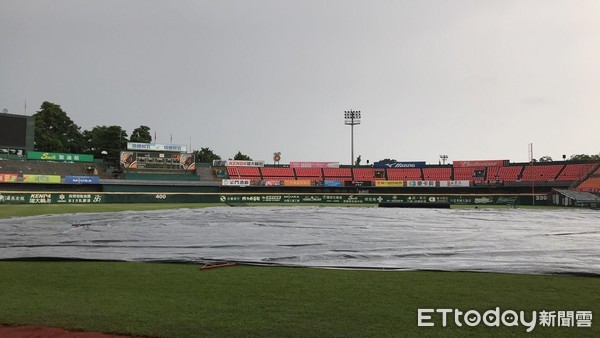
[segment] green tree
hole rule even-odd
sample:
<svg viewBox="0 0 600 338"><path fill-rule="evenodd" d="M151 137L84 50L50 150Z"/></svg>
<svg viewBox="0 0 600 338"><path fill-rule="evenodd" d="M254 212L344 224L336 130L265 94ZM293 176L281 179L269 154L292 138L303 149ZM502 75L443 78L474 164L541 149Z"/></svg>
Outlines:
<svg viewBox="0 0 600 338"><path fill-rule="evenodd" d="M381 163L392 163L399 162L395 159L391 159L387 158L382 160L378 161Z"/></svg>
<svg viewBox="0 0 600 338"><path fill-rule="evenodd" d="M239 160L252 161L252 158L251 158L247 155L242 154L241 151L237 151L239 152L234 156L234 160Z"/></svg>
<svg viewBox="0 0 600 338"><path fill-rule="evenodd" d="M572 155L569 159L569 160L574 161L596 161L600 160L600 154L593 155L583 154L575 154L577 155Z"/></svg>
<svg viewBox="0 0 600 338"><path fill-rule="evenodd" d="M83 136L80 130L80 127L75 124L61 108L59 105L46 101L42 103L41 108L34 116L35 120L35 143L34 148L38 151L54 152L73 153L83 153L86 147Z"/></svg>
<svg viewBox="0 0 600 338"><path fill-rule="evenodd" d="M150 133L150 128L144 125L141 125L141 126L133 130L131 134L130 142L147 143L151 143L152 139L152 137Z"/></svg>
<svg viewBox="0 0 600 338"><path fill-rule="evenodd" d="M83 133L88 145L88 151L92 153L96 156L100 156L102 151L106 151L109 157L118 157L121 150L126 150L128 140L127 137L127 133L119 126L114 125L112 126L96 126L90 131L85 131Z"/></svg>
<svg viewBox="0 0 600 338"><path fill-rule="evenodd" d="M360 155L356 158L355 162L355 166L360 166L360 164L362 160L361 155Z"/></svg>
<svg viewBox="0 0 600 338"><path fill-rule="evenodd" d="M542 157L539 160L539 162L553 162L553 161L552 157L551 157L547 155Z"/></svg>
<svg viewBox="0 0 600 338"><path fill-rule="evenodd" d="M221 158L219 155L215 154L212 150L207 147L205 148L203 147L199 150L194 150L195 158L196 162L198 163L202 162L207 163L212 163L213 160L220 160Z"/></svg>

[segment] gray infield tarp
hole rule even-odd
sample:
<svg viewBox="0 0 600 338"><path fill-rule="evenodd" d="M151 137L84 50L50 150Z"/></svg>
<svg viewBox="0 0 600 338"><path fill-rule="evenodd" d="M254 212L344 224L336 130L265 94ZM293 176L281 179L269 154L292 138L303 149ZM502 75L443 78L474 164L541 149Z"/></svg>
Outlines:
<svg viewBox="0 0 600 338"><path fill-rule="evenodd" d="M591 210L479 209L397 209L330 207L222 207L136 212L54 215L0 219L0 259L47 257L59 258L140 261L158 260L196 262L216 260L300 266L388 268L416 270L420 269L505 272L514 273L581 273L600 274L600 212Z"/></svg>

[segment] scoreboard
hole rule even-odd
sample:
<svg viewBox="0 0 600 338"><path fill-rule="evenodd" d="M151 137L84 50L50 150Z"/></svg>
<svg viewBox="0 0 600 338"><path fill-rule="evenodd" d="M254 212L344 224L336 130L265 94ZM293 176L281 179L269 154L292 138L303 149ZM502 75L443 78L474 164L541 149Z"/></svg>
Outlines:
<svg viewBox="0 0 600 338"><path fill-rule="evenodd" d="M133 151L122 151L120 157L120 161L122 169L136 169L143 170L147 169L164 170L195 170L195 158L194 154L188 153L137 152Z"/></svg>

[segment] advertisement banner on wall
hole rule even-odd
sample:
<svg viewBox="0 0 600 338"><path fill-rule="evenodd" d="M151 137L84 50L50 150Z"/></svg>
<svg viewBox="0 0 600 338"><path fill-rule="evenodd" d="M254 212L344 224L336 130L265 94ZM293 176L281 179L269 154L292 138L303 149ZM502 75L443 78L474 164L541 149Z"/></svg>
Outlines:
<svg viewBox="0 0 600 338"><path fill-rule="evenodd" d="M41 152L27 151L27 158L30 160L58 161L65 162L93 162L93 155L80 154L58 153L45 152Z"/></svg>
<svg viewBox="0 0 600 338"><path fill-rule="evenodd" d="M377 180L379 181L375 181L375 186L378 187L403 187L404 185L404 181L396 180L390 180L386 181L382 180Z"/></svg>
<svg viewBox="0 0 600 338"><path fill-rule="evenodd" d="M127 169L136 169L137 167L136 155L134 152L126 151L122 151L120 155L120 164L122 168Z"/></svg>
<svg viewBox="0 0 600 338"><path fill-rule="evenodd" d="M18 178L18 174L0 174L0 182L7 182L12 183L17 182Z"/></svg>
<svg viewBox="0 0 600 338"><path fill-rule="evenodd" d="M223 179L222 181L222 185L225 186L250 186L251 184L251 180L245 179Z"/></svg>
<svg viewBox="0 0 600 338"><path fill-rule="evenodd" d="M438 186L436 181L407 181L407 182L406 186L411 187L434 187Z"/></svg>
<svg viewBox="0 0 600 338"><path fill-rule="evenodd" d="M229 161L225 161L225 166L247 167L264 167L265 163L265 161L247 161L235 160L231 160Z"/></svg>
<svg viewBox="0 0 600 338"><path fill-rule="evenodd" d="M100 180L98 176L65 176L65 183L72 184L100 184Z"/></svg>
<svg viewBox="0 0 600 338"><path fill-rule="evenodd" d="M23 177L23 182L26 183L61 183L61 176L57 175L34 175L24 174Z"/></svg>
<svg viewBox="0 0 600 338"><path fill-rule="evenodd" d="M341 181L335 180L324 180L323 183L324 186L327 187L339 187L343 186L343 183Z"/></svg>
<svg viewBox="0 0 600 338"><path fill-rule="evenodd" d="M283 184L283 182L279 180L264 180L262 181L261 182L261 186L282 186Z"/></svg>
<svg viewBox="0 0 600 338"><path fill-rule="evenodd" d="M468 160L466 161L453 161L453 167L458 168L483 167L502 167L508 165L509 161L510 160Z"/></svg>
<svg viewBox="0 0 600 338"><path fill-rule="evenodd" d="M181 169L185 170L189 170L191 171L195 170L195 155L193 154L181 154L179 158L181 167Z"/></svg>
<svg viewBox="0 0 600 338"><path fill-rule="evenodd" d="M374 184L370 181L346 181L345 180L344 185L347 186L366 187L372 186Z"/></svg>
<svg viewBox="0 0 600 338"><path fill-rule="evenodd" d="M426 166L426 162L422 161L418 161L416 162L392 162L388 163L384 162L374 162L373 167L376 168L423 168Z"/></svg>
<svg viewBox="0 0 600 338"><path fill-rule="evenodd" d="M440 181L439 184L440 187L469 187L470 185L470 181L466 180L456 180L452 181Z"/></svg>
<svg viewBox="0 0 600 338"><path fill-rule="evenodd" d="M283 183L284 186L298 187L302 187L311 186L312 182L313 181L307 180L284 180Z"/></svg>
<svg viewBox="0 0 600 338"><path fill-rule="evenodd" d="M143 143L127 142L127 150L154 151L173 152L186 153L187 151L187 145L165 144Z"/></svg>
<svg viewBox="0 0 600 338"><path fill-rule="evenodd" d="M290 167L293 168L339 168L340 164L339 162L290 162Z"/></svg>

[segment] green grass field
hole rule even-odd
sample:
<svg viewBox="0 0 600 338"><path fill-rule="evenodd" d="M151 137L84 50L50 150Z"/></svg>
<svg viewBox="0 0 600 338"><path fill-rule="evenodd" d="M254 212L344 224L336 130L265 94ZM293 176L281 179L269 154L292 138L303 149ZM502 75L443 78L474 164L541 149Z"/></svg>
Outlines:
<svg viewBox="0 0 600 338"><path fill-rule="evenodd" d="M0 262L0 317L3 324L27 324L55 326L78 330L91 330L157 337L287 336L342 337L442 336L524 336L526 327L457 327L453 322L446 328L441 327L441 317L436 319L436 327L417 327L417 308L455 308L464 311L475 309L482 313L497 306L504 310L591 310L596 314L600 308L600 284L598 279L568 276L534 276L482 273L359 271L238 266L201 271L198 265L98 262ZM598 336L600 330L593 328L560 328L548 329L536 327L531 336Z"/></svg>
<svg viewBox="0 0 600 338"><path fill-rule="evenodd" d="M444 308L484 312L491 309L525 311L529 320L532 311L590 311L597 316L600 311L600 279L591 277L518 275L496 273L363 271L241 266L204 270L193 264L172 264L108 262L44 262L0 261L0 324L53 326L85 331L90 330L151 337L290 337L411 337L415 336L446 337L519 336L554 337L600 337L598 320L594 320L591 328L565 327L544 328L539 325L529 334L523 325L513 327L457 326L452 318L446 327L441 327L441 314L433 315L434 327L417 327L417 312L419 308ZM162 207L166 205L104 205L100 206L68 206L66 210L48 208L9 206L0 208L1 218L30 213L75 212L93 211L146 210Z"/></svg>

